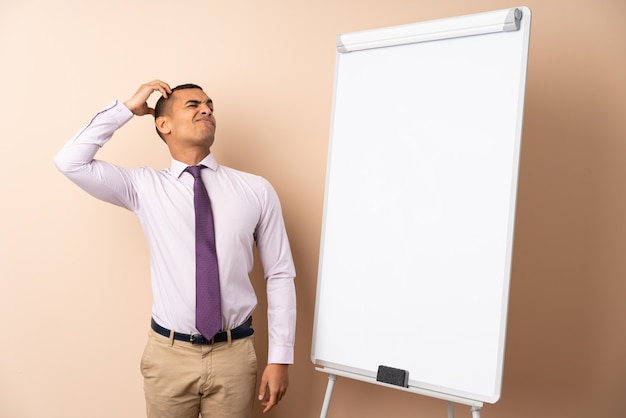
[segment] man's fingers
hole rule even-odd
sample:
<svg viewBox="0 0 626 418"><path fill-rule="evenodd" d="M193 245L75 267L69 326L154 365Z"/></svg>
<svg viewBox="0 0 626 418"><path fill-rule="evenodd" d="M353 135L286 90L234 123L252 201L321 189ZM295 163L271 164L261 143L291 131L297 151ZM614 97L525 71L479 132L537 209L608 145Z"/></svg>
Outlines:
<svg viewBox="0 0 626 418"><path fill-rule="evenodd" d="M168 83L166 83L160 80L155 80L150 83L146 84L152 89L152 92L160 92L166 99L170 93L171 95L171 89Z"/></svg>
<svg viewBox="0 0 626 418"><path fill-rule="evenodd" d="M269 385L267 380L263 380L260 389L258 399L262 401L262 405L265 407L263 413L267 412L271 409L278 403L277 394L275 390ZM262 400L266 398L266 395L268 395L268 399L265 401ZM269 394L267 393L268 391L269 388Z"/></svg>
<svg viewBox="0 0 626 418"><path fill-rule="evenodd" d="M262 402L262 406L265 406L263 413L267 412L275 406L282 400L286 393L286 388L280 388L280 390L272 390L270 387L270 392L268 401ZM259 400L261 400L266 396L264 392L263 395L259 395Z"/></svg>
<svg viewBox="0 0 626 418"><path fill-rule="evenodd" d="M167 99L169 94L171 93L171 89L169 89L169 86L165 85L166 86L160 85L156 85L158 86L153 86L153 92L157 92L161 94L163 97Z"/></svg>
<svg viewBox="0 0 626 418"><path fill-rule="evenodd" d="M160 80L154 80L154 81L141 85L135 94L128 100L124 104L130 109L133 114L141 116L148 114L154 115L154 110L147 105L147 100L153 93L157 92L161 94L166 98L171 94L171 89L168 84Z"/></svg>
<svg viewBox="0 0 626 418"><path fill-rule="evenodd" d="M277 395L278 394L270 392L270 396L268 401L261 404L265 406L263 413L265 413L275 406L278 402Z"/></svg>

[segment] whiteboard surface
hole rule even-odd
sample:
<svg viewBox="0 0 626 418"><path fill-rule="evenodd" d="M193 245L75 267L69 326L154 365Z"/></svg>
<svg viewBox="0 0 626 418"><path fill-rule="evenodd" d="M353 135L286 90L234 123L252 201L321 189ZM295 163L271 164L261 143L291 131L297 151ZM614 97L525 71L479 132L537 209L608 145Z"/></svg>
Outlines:
<svg viewBox="0 0 626 418"><path fill-rule="evenodd" d="M493 403L500 397L511 261L517 177L531 10L522 7L521 30L380 48L337 54L336 74L312 354L313 363L375 377L379 364L408 370L411 386Z"/></svg>

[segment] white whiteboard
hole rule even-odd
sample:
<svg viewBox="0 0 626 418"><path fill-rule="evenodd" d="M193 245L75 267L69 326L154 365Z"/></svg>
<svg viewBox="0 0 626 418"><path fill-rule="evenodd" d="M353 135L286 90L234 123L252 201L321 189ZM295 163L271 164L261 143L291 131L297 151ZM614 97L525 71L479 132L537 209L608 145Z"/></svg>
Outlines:
<svg viewBox="0 0 626 418"><path fill-rule="evenodd" d="M338 38L338 51L345 50L344 39L366 39L361 50L337 53L335 85L312 351L313 363L373 379L380 364L409 371L409 386L494 404L499 398L501 389L520 144L531 13L526 7L359 33ZM459 28L479 19L498 20L517 10L522 13L516 30L490 30L459 37ZM435 27L437 31L453 33L438 40L411 40L404 34L413 30L431 35ZM394 36L401 41L389 46L378 40Z"/></svg>

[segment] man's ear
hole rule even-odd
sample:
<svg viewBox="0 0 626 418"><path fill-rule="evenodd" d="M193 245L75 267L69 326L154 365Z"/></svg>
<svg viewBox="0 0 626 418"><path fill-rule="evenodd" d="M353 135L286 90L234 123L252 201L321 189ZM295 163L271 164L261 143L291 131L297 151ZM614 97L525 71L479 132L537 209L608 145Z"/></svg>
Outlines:
<svg viewBox="0 0 626 418"><path fill-rule="evenodd" d="M166 116L158 116L160 117L156 118L155 123L157 129L162 135L166 135L170 133L171 129L169 123L170 122L168 117Z"/></svg>

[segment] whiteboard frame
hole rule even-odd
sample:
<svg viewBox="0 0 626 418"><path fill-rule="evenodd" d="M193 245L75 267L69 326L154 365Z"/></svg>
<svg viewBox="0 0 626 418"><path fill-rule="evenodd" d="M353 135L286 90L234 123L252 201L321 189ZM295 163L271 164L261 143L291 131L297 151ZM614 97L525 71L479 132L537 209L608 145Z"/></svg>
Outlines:
<svg viewBox="0 0 626 418"><path fill-rule="evenodd" d="M513 239L519 158L520 153L523 110L531 19L531 11L526 6L502 10L434 21L354 33L339 36L337 42L336 79L339 69L339 54L370 48L384 48L390 46L467 36L475 36L502 31L521 30L524 36L521 78L519 86L519 99L515 130L515 153L513 171L513 182L509 216L508 245L505 264L507 273L503 286L502 324L498 349L496 393L490 395L461 392L410 380L409 387L400 389L448 400L452 398L457 402L475 406L482 406L482 402L496 403L500 396L504 355L504 349ZM325 202L318 276L316 305L311 356L312 363L319 366L317 370L377 384L375 370L364 370L345 364L334 363L317 357L317 351L319 327L318 319L324 262L327 217L328 191L330 182L331 154L335 116L334 111L331 122L331 135L329 149L329 163L327 170ZM336 80L333 95L336 99L337 85Z"/></svg>

